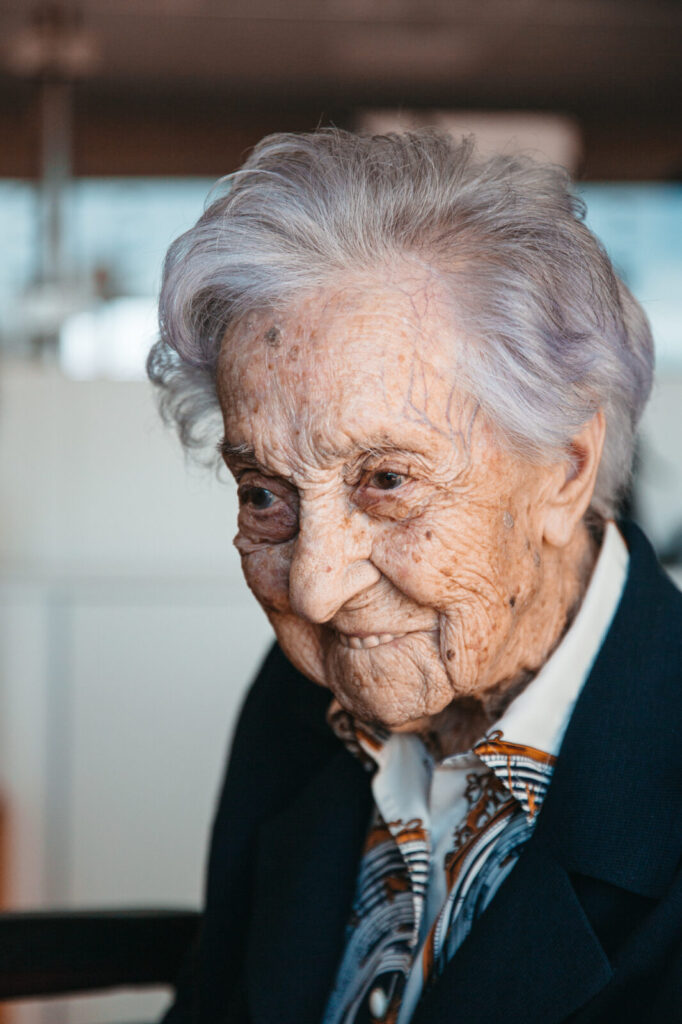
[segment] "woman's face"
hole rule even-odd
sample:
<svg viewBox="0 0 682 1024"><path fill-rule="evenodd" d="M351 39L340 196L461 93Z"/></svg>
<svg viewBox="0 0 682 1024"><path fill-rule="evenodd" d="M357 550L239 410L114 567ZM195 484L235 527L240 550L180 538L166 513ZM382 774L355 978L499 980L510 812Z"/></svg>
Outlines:
<svg viewBox="0 0 682 1024"><path fill-rule="evenodd" d="M284 652L308 677L331 689L343 706L361 718L397 729L419 728L458 697L478 697L529 664L531 647L547 624L551 587L543 557L544 506L552 470L529 465L503 452L474 402L458 392L455 359L458 331L436 285L422 279L327 293L296 305L282 315L257 315L243 321L225 337L219 368L219 395L224 415L224 457L238 484L240 507L236 540L247 582L268 615Z"/></svg>

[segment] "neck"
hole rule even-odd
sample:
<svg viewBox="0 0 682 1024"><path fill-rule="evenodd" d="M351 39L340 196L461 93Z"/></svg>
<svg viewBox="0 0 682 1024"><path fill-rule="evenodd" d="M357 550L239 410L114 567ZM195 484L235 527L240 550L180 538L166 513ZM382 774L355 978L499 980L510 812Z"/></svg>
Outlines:
<svg viewBox="0 0 682 1024"><path fill-rule="evenodd" d="M421 736L432 754L437 760L468 749L489 730L536 675L559 644L573 621L585 595L599 551L600 538L590 532L583 521L577 529L569 544L561 548L547 547L543 554L544 571L541 585L534 600L515 630L514 641L507 646L500 662L492 667L489 681L482 681L480 694L455 700L431 720Z"/></svg>

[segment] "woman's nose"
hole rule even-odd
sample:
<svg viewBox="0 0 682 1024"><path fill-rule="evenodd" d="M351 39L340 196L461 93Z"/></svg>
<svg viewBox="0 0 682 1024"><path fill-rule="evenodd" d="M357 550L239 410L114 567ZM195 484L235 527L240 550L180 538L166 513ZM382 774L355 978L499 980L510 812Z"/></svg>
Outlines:
<svg viewBox="0 0 682 1024"><path fill-rule="evenodd" d="M308 511L302 508L298 535L295 542L289 575L289 598L292 609L299 615L312 622L321 623L329 621L350 600L370 587L380 579L380 573L371 562L371 541L368 528L359 521L359 516L343 510L333 513L328 510Z"/></svg>

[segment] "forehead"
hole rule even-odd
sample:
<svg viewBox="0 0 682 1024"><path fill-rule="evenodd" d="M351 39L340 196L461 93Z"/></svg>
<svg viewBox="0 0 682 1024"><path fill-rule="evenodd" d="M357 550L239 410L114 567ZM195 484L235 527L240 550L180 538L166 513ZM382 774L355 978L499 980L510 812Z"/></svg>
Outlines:
<svg viewBox="0 0 682 1024"><path fill-rule="evenodd" d="M321 444L336 431L361 440L364 435L388 430L427 434L445 429L463 402L457 395L456 357L459 332L445 295L434 281L422 278L333 290L304 300L281 313L258 314L246 318L225 336L219 363L218 386L228 440L252 442L252 433L267 430L268 421L280 432L307 432L309 442Z"/></svg>

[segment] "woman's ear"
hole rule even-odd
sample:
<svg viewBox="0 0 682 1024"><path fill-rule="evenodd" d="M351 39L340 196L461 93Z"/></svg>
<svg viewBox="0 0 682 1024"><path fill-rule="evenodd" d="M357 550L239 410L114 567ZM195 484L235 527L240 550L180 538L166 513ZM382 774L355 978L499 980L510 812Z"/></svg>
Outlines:
<svg viewBox="0 0 682 1024"><path fill-rule="evenodd" d="M603 411L599 410L572 440L569 456L562 464L564 470L555 476L555 484L545 507L544 539L553 546L562 547L568 544L592 499L604 443L606 424Z"/></svg>

